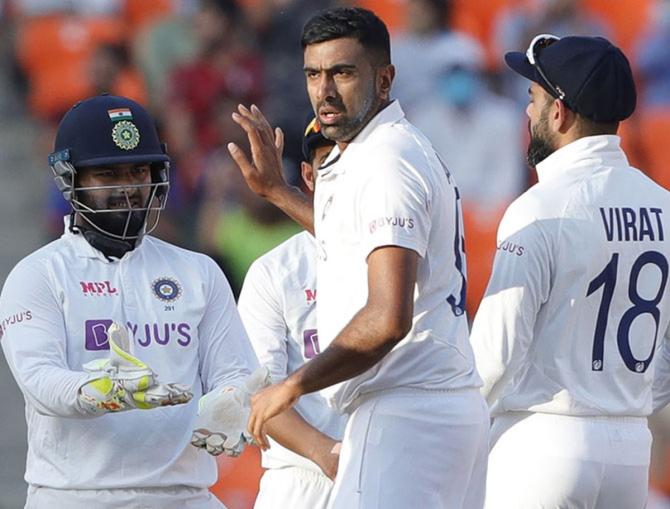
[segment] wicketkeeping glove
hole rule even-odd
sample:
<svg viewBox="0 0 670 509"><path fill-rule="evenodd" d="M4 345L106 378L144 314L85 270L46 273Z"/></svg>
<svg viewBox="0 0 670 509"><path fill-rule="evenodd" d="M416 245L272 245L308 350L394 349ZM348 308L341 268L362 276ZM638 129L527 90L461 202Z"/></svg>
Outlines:
<svg viewBox="0 0 670 509"><path fill-rule="evenodd" d="M261 389L271 384L270 372L267 367L261 367L254 371L244 382L240 387L225 387L211 392L203 396L199 402L199 411L192 437L191 444L196 447L206 449L208 453L216 456L223 453L229 456L239 456L247 444L252 442L251 437L245 432L250 412L251 396Z"/></svg>
<svg viewBox="0 0 670 509"><path fill-rule="evenodd" d="M114 323L108 329L110 352L109 357L88 362L83 367L84 371L97 377L84 385L79 389L78 400L81 406L87 413L96 415L133 409L150 409L162 406L182 404L191 400L192 394L188 386L174 383L166 384L158 382L157 375L143 362L130 354L130 342L126 328Z"/></svg>

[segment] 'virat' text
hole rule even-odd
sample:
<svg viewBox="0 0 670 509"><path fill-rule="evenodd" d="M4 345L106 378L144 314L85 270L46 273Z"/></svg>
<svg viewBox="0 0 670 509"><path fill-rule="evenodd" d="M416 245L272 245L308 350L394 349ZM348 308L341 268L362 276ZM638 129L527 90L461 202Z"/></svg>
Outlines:
<svg viewBox="0 0 670 509"><path fill-rule="evenodd" d="M637 209L626 207L611 207L605 208L601 207L599 208L603 223L607 240L610 241L642 241L646 240L655 241L664 241L664 233L662 221L662 209L641 207Z"/></svg>

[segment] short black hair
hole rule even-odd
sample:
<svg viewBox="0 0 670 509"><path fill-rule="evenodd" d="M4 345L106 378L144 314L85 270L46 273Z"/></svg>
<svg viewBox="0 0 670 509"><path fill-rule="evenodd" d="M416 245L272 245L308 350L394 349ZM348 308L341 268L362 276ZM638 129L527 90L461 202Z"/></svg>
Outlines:
<svg viewBox="0 0 670 509"><path fill-rule="evenodd" d="M388 30L384 22L371 11L366 9L360 8L337 7L323 11L308 20L303 29L301 40L303 50L309 45L347 37L356 39L364 48L377 56L380 65L387 65L391 63L390 39Z"/></svg>

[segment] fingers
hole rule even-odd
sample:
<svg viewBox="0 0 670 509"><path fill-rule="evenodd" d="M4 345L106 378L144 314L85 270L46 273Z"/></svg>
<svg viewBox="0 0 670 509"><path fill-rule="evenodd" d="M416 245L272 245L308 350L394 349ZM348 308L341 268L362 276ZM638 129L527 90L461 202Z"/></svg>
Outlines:
<svg viewBox="0 0 670 509"><path fill-rule="evenodd" d="M275 137L272 128L267 120L257 107L253 104L249 110L244 105L238 105L238 115L248 122L258 138L266 146L274 146ZM252 140L250 139L252 143L252 151L254 147Z"/></svg>
<svg viewBox="0 0 670 509"><path fill-rule="evenodd" d="M272 128L267 120L258 107L252 104L250 112L254 119L265 141L273 145L275 141L275 135Z"/></svg>
<svg viewBox="0 0 670 509"><path fill-rule="evenodd" d="M281 128L277 127L274 132L275 132L275 146L280 157L283 152L284 142L284 134Z"/></svg>
<svg viewBox="0 0 670 509"><path fill-rule="evenodd" d="M252 410L249 419L248 426L248 430L257 446L264 451L269 449L269 443L264 428L264 423L265 419L257 413L256 409L252 404Z"/></svg>
<svg viewBox="0 0 670 509"><path fill-rule="evenodd" d="M227 438L223 433L211 432L206 429L200 428L193 430L190 442L195 448L205 449L211 456L217 456L223 454L230 457L237 457L242 453L245 447L246 443L242 437L234 446L226 445Z"/></svg>
<svg viewBox="0 0 670 509"><path fill-rule="evenodd" d="M237 165L245 176L249 174L254 169L251 163L239 146L231 142L227 146L229 152L232 158Z"/></svg>
<svg viewBox="0 0 670 509"><path fill-rule="evenodd" d="M250 113L244 106L240 105L238 107L238 112L232 112L232 120L237 123L246 133L252 147L257 146L262 144L262 139L257 125Z"/></svg>

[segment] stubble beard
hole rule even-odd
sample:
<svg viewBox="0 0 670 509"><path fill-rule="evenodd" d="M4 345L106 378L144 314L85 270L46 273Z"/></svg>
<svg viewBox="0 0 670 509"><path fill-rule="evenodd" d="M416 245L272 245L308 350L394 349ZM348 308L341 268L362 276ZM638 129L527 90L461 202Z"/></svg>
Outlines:
<svg viewBox="0 0 670 509"><path fill-rule="evenodd" d="M120 210L117 212L104 212L100 213L82 212L80 213L99 228L116 236L127 236L134 237L138 235L144 226L147 214L147 210L136 211ZM78 192L79 201L94 210L103 210L109 208L107 200L99 200L92 196L89 192L83 191ZM130 219L127 218L130 214Z"/></svg>
<svg viewBox="0 0 670 509"><path fill-rule="evenodd" d="M537 125L532 128L529 120L528 126L530 135L530 139L527 150L527 162L531 167L535 167L541 162L551 155L556 149L555 144L549 132L547 115L544 111Z"/></svg>
<svg viewBox="0 0 670 509"><path fill-rule="evenodd" d="M356 137L376 114L381 103L381 99L377 96L373 86L367 95L357 115L353 117L344 117L340 124L336 125L322 125L322 132L325 138L337 142L349 142ZM346 111L343 104L339 102L336 106L346 114Z"/></svg>

